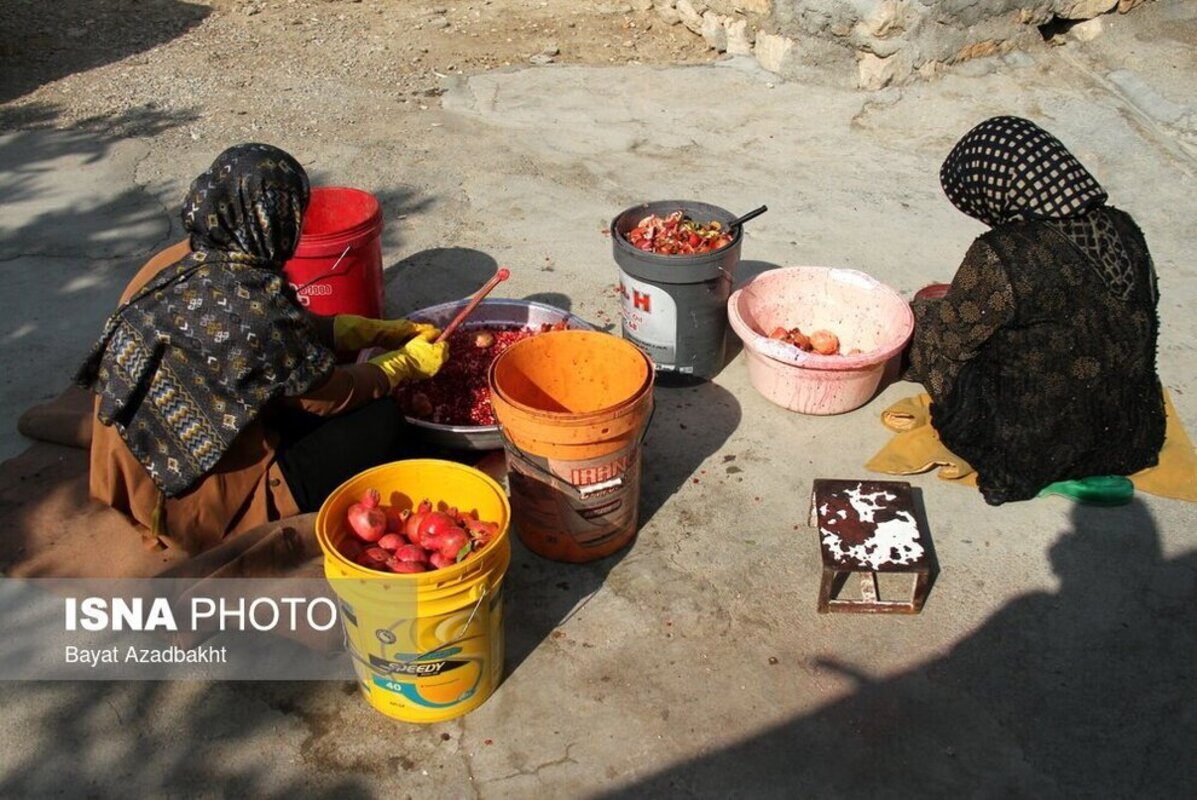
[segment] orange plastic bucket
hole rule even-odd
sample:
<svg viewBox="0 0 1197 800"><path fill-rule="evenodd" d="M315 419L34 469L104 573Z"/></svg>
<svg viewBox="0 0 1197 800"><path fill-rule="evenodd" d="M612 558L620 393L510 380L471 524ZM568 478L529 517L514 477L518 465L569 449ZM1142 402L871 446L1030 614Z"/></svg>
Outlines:
<svg viewBox="0 0 1197 800"><path fill-rule="evenodd" d="M571 330L543 334L517 342L492 363L489 373L491 399L503 436L507 457L513 519L522 542L534 552L551 559L578 563L604 557L627 545L637 530L641 467L641 443L653 410L654 364L641 350L624 340L605 333Z"/></svg>
<svg viewBox="0 0 1197 800"><path fill-rule="evenodd" d="M295 289L302 305L317 315L356 314L380 319L383 311L384 291L381 246L383 219L380 204L372 194L358 189L345 187L317 187L312 189L311 199L303 221L300 238L294 255L284 266L284 274Z"/></svg>

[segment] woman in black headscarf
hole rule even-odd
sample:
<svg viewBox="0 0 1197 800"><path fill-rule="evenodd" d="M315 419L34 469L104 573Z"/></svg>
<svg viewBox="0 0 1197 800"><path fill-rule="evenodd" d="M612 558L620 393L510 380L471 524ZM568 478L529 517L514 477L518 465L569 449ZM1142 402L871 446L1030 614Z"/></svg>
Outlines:
<svg viewBox="0 0 1197 800"><path fill-rule="evenodd" d="M406 445L401 416L387 395L401 381L434 375L448 356L445 344L431 344L436 328L400 320L385 322L347 316L324 321L303 310L281 271L297 245L310 194L307 176L294 157L270 145L246 144L227 149L191 186L182 213L189 239L156 256L134 278L77 378L97 395L91 454L91 494L194 554L261 523L316 509L331 490L358 471L402 456ZM374 345L397 348L363 365L337 366L334 353Z"/></svg>
<svg viewBox="0 0 1197 800"><path fill-rule="evenodd" d="M945 445L975 468L981 492L990 505L1031 498L1052 482L1101 475L1128 475L1155 464L1164 440L1165 420L1161 388L1155 367L1158 328L1156 275L1143 235L1129 215L1106 204L1107 194L1057 138L1025 119L1005 116L986 120L963 137L948 156L939 174L945 193L957 208L992 228L974 242L943 297L920 297L914 301L916 325L906 378L923 383L932 399L931 420Z"/></svg>

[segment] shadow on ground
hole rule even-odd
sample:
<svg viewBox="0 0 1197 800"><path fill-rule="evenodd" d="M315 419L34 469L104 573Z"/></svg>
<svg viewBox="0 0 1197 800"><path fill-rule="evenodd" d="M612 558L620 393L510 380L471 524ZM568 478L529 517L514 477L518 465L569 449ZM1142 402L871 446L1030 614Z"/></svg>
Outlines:
<svg viewBox="0 0 1197 800"><path fill-rule="evenodd" d="M384 222L382 237L383 249L398 249L403 245L402 234L405 228L398 221L427 210L433 205L433 198L422 196L416 188L402 185L374 192L380 204ZM389 289L394 278L388 269L384 273L384 279Z"/></svg>
<svg viewBox="0 0 1197 800"><path fill-rule="evenodd" d="M768 262L752 260L742 260L736 267L733 285L733 291L741 288L751 279L764 272L781 267L779 265ZM729 326L727 336L726 353L724 363L724 367L731 363L743 350L743 343Z"/></svg>
<svg viewBox="0 0 1197 800"><path fill-rule="evenodd" d="M145 108L133 109L114 116L90 119L66 129L47 130L60 116L53 106L42 106L37 107L37 124L0 137L0 197L11 212L0 225L0 258L9 259L20 256L93 254L97 257L148 253L149 247L166 245L178 207L169 210L134 181L133 173L124 176L127 186L116 191L108 184L115 176L91 168L113 157L116 148L128 139L152 137L197 119L195 111L166 112ZM90 183L95 183L96 196L67 200L70 195L63 187ZM1 128L8 111L0 111Z"/></svg>
<svg viewBox="0 0 1197 800"><path fill-rule="evenodd" d="M1061 584L1057 592L1034 592L1013 600L942 658L890 679L875 680L848 664L821 660L811 669L835 671L855 679L858 687L849 697L715 753L677 765L606 797L888 797L905 795L993 797L1138 797L1187 795L1197 779L1197 717L1192 700L1197 694L1196 650L1197 552L1166 560L1149 511L1138 502L1118 510L1076 506L1071 529L1063 532L1048 554ZM811 677L796 671L795 682Z"/></svg>
<svg viewBox="0 0 1197 800"><path fill-rule="evenodd" d="M22 129L0 137L0 263L5 265L4 293L0 294L0 365L6 375L3 408L12 421L31 404L51 398L67 385L128 280L155 249L170 243L175 217L150 190L134 183L133 173L139 147L134 138L155 135L195 118L191 112L168 113L149 109L135 109L116 116L88 121L63 130ZM38 124L52 126L59 116L51 106L37 107ZM5 456L15 454L12 433L1 449ZM39 381L29 380L28 370L37 370Z"/></svg>
<svg viewBox="0 0 1197 800"><path fill-rule="evenodd" d="M645 438L644 459L652 468L645 471L641 500L641 528L649 523L669 498L690 481L695 481L701 465L719 450L738 427L742 416L740 404L733 394L715 383L702 382L692 385L667 386L659 383L654 392L655 404L654 414Z"/></svg>
<svg viewBox="0 0 1197 800"><path fill-rule="evenodd" d="M542 292L527 295L524 299L527 301L540 303L565 311L571 311L573 304L572 299L567 295L556 292Z"/></svg>
<svg viewBox="0 0 1197 800"><path fill-rule="evenodd" d="M736 266L733 284L733 290L740 288L750 280L763 273L770 270L780 268L780 265L769 262L753 260L742 260Z"/></svg>
<svg viewBox="0 0 1197 800"><path fill-rule="evenodd" d="M627 547L606 558L583 564L568 564L545 559L528 550L517 539L512 546L512 561L508 571L504 590L506 594L505 609L518 609L519 616L506 625L506 667L504 680L509 679L526 659L568 619L583 609L593 595L606 583L607 575L631 550Z"/></svg>
<svg viewBox="0 0 1197 800"><path fill-rule="evenodd" d="M457 247L425 249L406 257L387 268L385 272L387 289L387 311L393 315L402 316L414 310L466 298L476 292L499 269L496 260L487 253L469 248ZM423 203L412 208L423 208Z"/></svg>
<svg viewBox="0 0 1197 800"><path fill-rule="evenodd" d="M35 0L11 0L4 4L4 20L0 28L0 103L8 102L62 77L119 61L135 54L147 51L181 36L199 24L212 12L206 5L171 0L57 0L50 2Z"/></svg>
<svg viewBox="0 0 1197 800"><path fill-rule="evenodd" d="M316 787L308 770L281 769L260 745L297 724L295 710L311 702L320 684L194 684L194 691L180 691L178 683L91 683L81 686L65 683L21 684L22 707L42 709L43 715L23 733L27 743L17 753L7 752L0 787L0 797L110 797L127 796L117 785L134 775L133 785L215 797L289 798L299 796L325 798L371 798L370 771L396 769L395 758L380 757L347 773L350 777L326 778ZM138 726L139 734L112 736L112 730L127 730L127 726ZM357 695L354 685L346 682L346 695ZM344 702L361 702L356 697L346 696ZM72 757L50 757L56 753Z"/></svg>
<svg viewBox="0 0 1197 800"><path fill-rule="evenodd" d="M643 530L670 497L692 480L705 460L718 451L739 424L741 413L738 401L722 387L706 382L697 385L655 388L655 410L644 437L641 463L652 466L643 470L641 478L638 530ZM542 641L554 635L565 620L582 609L592 596L606 583L608 574L633 548L627 547L607 558L584 564L563 564L538 557L516 541L505 590L509 593L508 608L519 609L519 621L507 628L507 675L511 675Z"/></svg>

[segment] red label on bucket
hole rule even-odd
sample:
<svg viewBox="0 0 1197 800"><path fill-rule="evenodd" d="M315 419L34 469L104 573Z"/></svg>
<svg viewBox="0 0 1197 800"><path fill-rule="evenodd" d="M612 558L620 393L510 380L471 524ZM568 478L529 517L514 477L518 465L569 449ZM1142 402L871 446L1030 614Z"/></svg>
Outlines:
<svg viewBox="0 0 1197 800"><path fill-rule="evenodd" d="M623 475L633 463L637 455L634 451L613 460L604 460L602 463L583 465L578 462L561 462L549 460L549 467L556 474L567 479L569 483L575 486L584 488L609 481Z"/></svg>
<svg viewBox="0 0 1197 800"><path fill-rule="evenodd" d="M637 280L621 272L620 283L622 328L624 337L640 346L660 368L671 369L675 367L677 342L677 311L675 302L669 294L658 287Z"/></svg>
<svg viewBox="0 0 1197 800"><path fill-rule="evenodd" d="M600 549L629 538L635 532L639 496L640 448L638 443L613 454L586 461L561 461L508 453L509 478L513 499L513 515L521 531L540 531L543 538L559 537L568 540L583 550Z"/></svg>
<svg viewBox="0 0 1197 800"><path fill-rule="evenodd" d="M334 289L331 285L324 283L317 283L306 286L298 286L291 283L291 287L296 290L297 296L301 305L305 307L310 307L313 298L328 297L334 295Z"/></svg>

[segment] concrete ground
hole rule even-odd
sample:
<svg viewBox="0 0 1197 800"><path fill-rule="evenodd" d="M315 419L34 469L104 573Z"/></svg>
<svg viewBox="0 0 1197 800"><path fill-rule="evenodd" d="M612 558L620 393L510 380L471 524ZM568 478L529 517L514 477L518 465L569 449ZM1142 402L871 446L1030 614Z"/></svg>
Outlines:
<svg viewBox="0 0 1197 800"><path fill-rule="evenodd" d="M711 384L662 390L646 456L641 531L631 548L586 567L545 562L517 545L509 575L507 680L484 706L459 721L422 728L388 721L342 684L8 684L1 686L2 796L655 797L1132 797L1189 792L1196 779L1197 526L1193 506L1139 494L1132 506L1104 511L1054 498L991 509L975 492L916 475L941 570L924 613L908 619L815 614L819 552L805 520L812 478L867 476L861 465L887 440L878 412L919 387L895 383L860 411L830 419L795 415L768 404L749 384L741 354ZM987 115L1013 113L1036 119L1063 139L1142 226L1156 260L1162 294L1159 369L1189 430L1197 434L1197 320L1187 307L1197 294L1197 207L1196 4L1159 3L1112 22L1097 42L972 64L939 81L871 94L829 88L831 81L780 83L747 61L688 68L548 67L489 73L455 81L418 134L389 135L381 124L336 142L295 148L318 180L362 186L384 197L388 304L394 314L467 293L499 262L514 270L506 295L546 299L605 325L618 318L610 243L602 233L614 212L644 199L693 196L739 212L767 202L771 211L750 225L743 249L746 275L774 265L829 265L861 268L906 293L950 275L980 226L952 208L938 188L938 165L956 138ZM149 253L178 236L177 206L185 185L227 142L164 147L155 136L162 117L129 139L92 128L23 130L0 136L0 252L6 289L0 296L1 456L22 450L15 415L64 387L123 285Z"/></svg>

